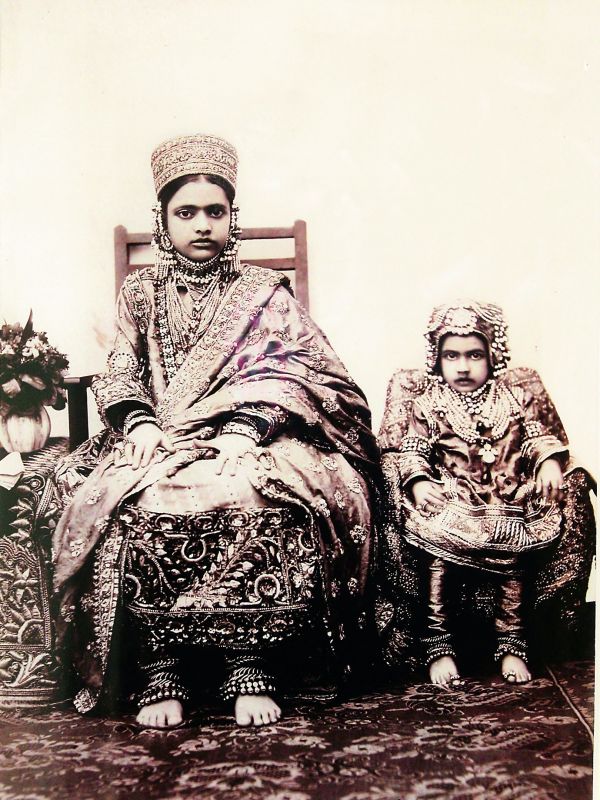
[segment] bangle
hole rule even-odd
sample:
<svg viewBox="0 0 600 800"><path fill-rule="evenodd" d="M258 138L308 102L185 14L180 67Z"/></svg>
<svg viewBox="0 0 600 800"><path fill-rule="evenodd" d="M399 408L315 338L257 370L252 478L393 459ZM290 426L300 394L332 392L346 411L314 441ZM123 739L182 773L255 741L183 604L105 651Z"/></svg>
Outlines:
<svg viewBox="0 0 600 800"><path fill-rule="evenodd" d="M229 421L223 426L222 431L223 434L240 434L248 437L254 441L257 445L261 440L261 435L257 429L249 422L241 422Z"/></svg>
<svg viewBox="0 0 600 800"><path fill-rule="evenodd" d="M250 405L243 406L236 410L231 420L237 422L247 422L257 429L261 435L261 441L266 441L271 439L279 428L283 426L287 419L287 413L278 406L268 406L264 404Z"/></svg>
<svg viewBox="0 0 600 800"><path fill-rule="evenodd" d="M126 414L123 420L122 427L123 429L131 423L135 419L138 417L147 416L151 415L151 411L147 408L136 408Z"/></svg>
<svg viewBox="0 0 600 800"><path fill-rule="evenodd" d="M143 423L149 423L158 426L158 422L154 416L148 414L143 416L138 416L132 420L125 423L123 427L123 435L126 437L138 426Z"/></svg>

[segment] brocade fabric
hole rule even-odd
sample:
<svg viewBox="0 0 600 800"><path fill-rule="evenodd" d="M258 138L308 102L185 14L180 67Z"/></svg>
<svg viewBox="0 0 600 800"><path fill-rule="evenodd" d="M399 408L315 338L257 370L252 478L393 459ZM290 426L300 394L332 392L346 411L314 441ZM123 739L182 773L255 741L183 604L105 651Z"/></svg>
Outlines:
<svg viewBox="0 0 600 800"><path fill-rule="evenodd" d="M156 653L167 652L171 646L201 645L234 651L256 651L271 647L297 635L311 623L316 589L314 577L318 567L318 541L309 516L300 508L242 508L183 515L152 512L133 506L122 509L121 520L125 527L124 602L129 613L134 618L148 649Z"/></svg>

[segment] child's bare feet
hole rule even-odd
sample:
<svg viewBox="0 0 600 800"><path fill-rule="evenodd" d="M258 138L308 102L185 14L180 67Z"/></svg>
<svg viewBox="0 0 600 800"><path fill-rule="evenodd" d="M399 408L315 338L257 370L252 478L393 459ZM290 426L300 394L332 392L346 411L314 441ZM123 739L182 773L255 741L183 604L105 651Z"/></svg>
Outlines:
<svg viewBox="0 0 600 800"><path fill-rule="evenodd" d="M449 656L443 656L433 661L429 666L429 673L430 679L433 684L445 686L459 686L462 682L453 658Z"/></svg>
<svg viewBox="0 0 600 800"><path fill-rule="evenodd" d="M183 707L179 700L175 699L168 699L163 701L147 705L141 708L136 718L137 722L141 725L152 728L170 728L175 727L182 723L183 719Z"/></svg>
<svg viewBox="0 0 600 800"><path fill-rule="evenodd" d="M262 726L276 722L281 717L281 710L277 704L267 695L253 695L243 694L238 696L235 702L235 718L238 725L243 726Z"/></svg>
<svg viewBox="0 0 600 800"><path fill-rule="evenodd" d="M510 654L503 656L501 668L502 675L505 680L510 683L525 683L531 680L532 677L525 662L517 656Z"/></svg>

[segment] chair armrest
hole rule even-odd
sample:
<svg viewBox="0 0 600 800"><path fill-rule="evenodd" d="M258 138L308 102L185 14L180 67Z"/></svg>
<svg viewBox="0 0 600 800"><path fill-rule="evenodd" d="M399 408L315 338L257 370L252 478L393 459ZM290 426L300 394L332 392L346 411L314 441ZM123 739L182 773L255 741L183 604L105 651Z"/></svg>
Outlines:
<svg viewBox="0 0 600 800"><path fill-rule="evenodd" d="M547 429L563 443L568 444L568 437L557 411L538 373L534 369L523 367L516 367L508 370L504 378L505 383L510 387L520 387L530 392L534 397L537 403L542 422Z"/></svg>
<svg viewBox="0 0 600 800"><path fill-rule="evenodd" d="M91 385L94 375L87 375L85 376L69 376L65 378L64 383L67 391L68 401L69 430L70 450L72 451L89 437L87 390Z"/></svg>
<svg viewBox="0 0 600 800"><path fill-rule="evenodd" d="M382 451L398 449L407 430L412 412L413 401L424 392L428 384L426 373L420 369L409 369L401 368L394 373L388 385L384 412L379 433L378 441Z"/></svg>

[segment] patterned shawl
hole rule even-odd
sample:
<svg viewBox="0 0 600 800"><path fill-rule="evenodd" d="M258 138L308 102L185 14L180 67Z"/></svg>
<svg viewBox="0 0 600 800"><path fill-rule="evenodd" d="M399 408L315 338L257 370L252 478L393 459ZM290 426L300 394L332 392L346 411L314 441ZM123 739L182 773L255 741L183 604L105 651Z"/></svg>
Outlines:
<svg viewBox="0 0 600 800"><path fill-rule="evenodd" d="M351 378L323 334L286 288L287 279L282 274L254 266L244 266L204 337L194 346L161 397L150 385L161 385L151 377L161 364L140 365L145 337L150 340L154 310L151 275L145 282L140 276L131 276L121 298L131 330L122 331L131 345L130 366L125 377L117 370L107 373L97 392L101 413L105 410L103 391L112 403L137 397L152 399L159 421L176 443L178 451L162 461L137 470L113 466L111 454L100 461L74 495L59 524L54 539L55 565L55 587L60 587L78 572L109 524L115 508L124 499L199 456L193 441L206 437L206 431L242 406L258 402L276 405L288 414L287 432L328 451L340 453L371 482L378 474L378 450L370 425L370 414L364 395ZM133 281L139 286L134 296L130 289ZM135 308L128 301L128 297L135 296Z"/></svg>

